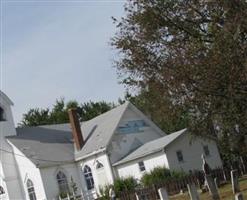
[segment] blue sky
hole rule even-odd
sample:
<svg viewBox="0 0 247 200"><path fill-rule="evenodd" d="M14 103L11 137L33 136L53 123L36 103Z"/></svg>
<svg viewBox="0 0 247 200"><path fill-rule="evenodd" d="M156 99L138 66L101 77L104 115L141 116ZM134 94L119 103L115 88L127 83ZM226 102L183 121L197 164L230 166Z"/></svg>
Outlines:
<svg viewBox="0 0 247 200"><path fill-rule="evenodd" d="M21 120L22 114L26 112L29 108L40 107L51 107L57 98L63 97L67 100L77 100L80 102L104 100L116 102L119 97L123 97L124 93L124 87L118 83L116 70L113 66L113 60L117 56L112 47L109 45L110 39L117 30L112 22L111 16L119 18L124 14L123 7L124 1L42 1L14 1L8 0L1 2L1 10L2 22L1 27L2 37L1 88L13 101L15 105L13 108L14 116L17 124Z"/></svg>

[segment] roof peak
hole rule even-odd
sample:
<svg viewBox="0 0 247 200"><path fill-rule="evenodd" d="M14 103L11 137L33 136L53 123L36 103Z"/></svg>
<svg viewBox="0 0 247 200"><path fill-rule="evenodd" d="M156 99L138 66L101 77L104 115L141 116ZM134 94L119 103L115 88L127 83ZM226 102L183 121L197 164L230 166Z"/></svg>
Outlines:
<svg viewBox="0 0 247 200"><path fill-rule="evenodd" d="M127 106L123 109L125 110L128 106L130 104L132 104L128 101L126 101L126 102L113 108L110 110L99 115L94 117L94 118L84 121L80 122L81 126L84 123L89 122L95 120L95 119L103 116L115 111L117 109L119 109L123 107L123 106ZM70 124L68 121L67 123L63 123L51 124L47 124L35 126L30 126L18 127L15 129L20 129L35 128L50 128L54 127L63 126L70 125Z"/></svg>

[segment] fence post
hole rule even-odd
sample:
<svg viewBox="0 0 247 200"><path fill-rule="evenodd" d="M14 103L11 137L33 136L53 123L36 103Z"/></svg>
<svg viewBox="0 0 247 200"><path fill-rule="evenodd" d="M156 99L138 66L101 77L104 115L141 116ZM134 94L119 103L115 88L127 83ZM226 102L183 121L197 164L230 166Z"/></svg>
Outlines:
<svg viewBox="0 0 247 200"><path fill-rule="evenodd" d="M243 169L244 175L247 171L247 170L242 156L240 156L240 161Z"/></svg>
<svg viewBox="0 0 247 200"><path fill-rule="evenodd" d="M217 188L213 179L211 175L206 175L205 177L209 191L211 195L213 200L220 200L219 194Z"/></svg>
<svg viewBox="0 0 247 200"><path fill-rule="evenodd" d="M235 200L244 200L242 193L237 193L239 194L235 194Z"/></svg>
<svg viewBox="0 0 247 200"><path fill-rule="evenodd" d="M227 180L226 172L225 172L224 168L222 168L223 172L224 181L226 182Z"/></svg>
<svg viewBox="0 0 247 200"><path fill-rule="evenodd" d="M212 174L212 171L210 167L206 161L204 155L202 155L203 164L202 168L203 168L205 178L210 194L211 195L213 200L220 200L219 194L213 178L211 172Z"/></svg>
<svg viewBox="0 0 247 200"><path fill-rule="evenodd" d="M231 173L231 178L232 186L233 194L236 194L241 191L240 190L238 179L238 171L236 170L232 170Z"/></svg>
<svg viewBox="0 0 247 200"><path fill-rule="evenodd" d="M160 199L161 200L169 200L169 197L167 192L165 188L159 188L158 191Z"/></svg>
<svg viewBox="0 0 247 200"><path fill-rule="evenodd" d="M190 197L191 200L200 200L196 187L194 183L190 184L187 184L187 186Z"/></svg>
<svg viewBox="0 0 247 200"><path fill-rule="evenodd" d="M140 200L140 199L137 193L135 193L136 199L136 200Z"/></svg>
<svg viewBox="0 0 247 200"><path fill-rule="evenodd" d="M214 178L215 185L217 190L218 190L219 184L218 178L216 178L218 177Z"/></svg>

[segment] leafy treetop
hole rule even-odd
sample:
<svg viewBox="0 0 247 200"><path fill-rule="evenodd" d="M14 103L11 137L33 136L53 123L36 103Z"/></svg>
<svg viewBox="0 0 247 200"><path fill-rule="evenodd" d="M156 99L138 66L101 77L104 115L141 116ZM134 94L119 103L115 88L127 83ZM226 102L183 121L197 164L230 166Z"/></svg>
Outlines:
<svg viewBox="0 0 247 200"><path fill-rule="evenodd" d="M103 101L96 102L92 102L92 101L84 103L80 105L77 101L68 101L66 104L63 98L58 100L57 100L51 109L47 108L37 108L31 109L26 113L23 115L23 119L22 120L18 125L22 127L27 126L34 126L51 124L55 124L68 123L69 121L68 110L72 108L78 109L77 110L78 114L80 122L81 121L86 121L91 119L103 113L108 111L114 107L116 106L112 103L108 103Z"/></svg>
<svg viewBox="0 0 247 200"><path fill-rule="evenodd" d="M247 148L245 143L247 132L247 28L247 2L243 0L224 1L164 0L130 0L125 6L126 16L119 20L114 19L118 31L112 39L112 45L118 50L120 55L115 65L119 73L119 77L129 89L137 89L137 94L145 95L145 101L157 111L148 110L155 116L169 116L173 118L183 112L188 117L185 121L190 130L195 134L206 135L220 138L224 149L228 149L229 153L246 155ZM163 115L158 112L163 111Z"/></svg>

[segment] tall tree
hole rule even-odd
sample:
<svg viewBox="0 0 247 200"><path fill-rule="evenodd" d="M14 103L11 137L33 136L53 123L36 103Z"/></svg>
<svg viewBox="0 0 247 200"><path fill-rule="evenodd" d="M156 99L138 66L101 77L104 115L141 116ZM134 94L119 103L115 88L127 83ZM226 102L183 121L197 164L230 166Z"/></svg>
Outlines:
<svg viewBox="0 0 247 200"><path fill-rule="evenodd" d="M29 126L34 126L51 124L55 124L68 123L69 121L68 110L72 108L73 108L77 109L80 122L81 121L86 121L91 119L103 113L108 111L114 107L115 105L112 103L108 103L103 101L95 102L89 101L91 102L84 103L80 105L77 101L69 101L66 103L63 98L58 100L57 99L51 110L47 108L46 109L40 108L31 109L26 113L23 115L23 119L22 120L19 124L20 127Z"/></svg>
<svg viewBox="0 0 247 200"><path fill-rule="evenodd" d="M49 109L42 109L37 108L33 109L30 109L27 113L23 114L23 118L21 122L17 125L20 126L35 126L49 124Z"/></svg>
<svg viewBox="0 0 247 200"><path fill-rule="evenodd" d="M118 31L112 40L112 44L120 53L120 59L115 63L123 83L130 87L138 88L139 91L156 90L156 96L153 100L153 104L167 101L171 109L179 107L184 111L189 111L189 127L192 132L202 135L219 136L228 142L231 153L238 154L245 154L247 150L245 140L247 133L247 31L247 2L243 0L224 1L165 0L130 0L125 6L126 16L119 21L114 18Z"/></svg>
<svg viewBox="0 0 247 200"><path fill-rule="evenodd" d="M93 102L91 101L89 102L83 103L79 109L79 113L81 118L81 121L85 121L89 120L93 118L110 110L116 106L112 103L108 103L104 101L97 102Z"/></svg>

